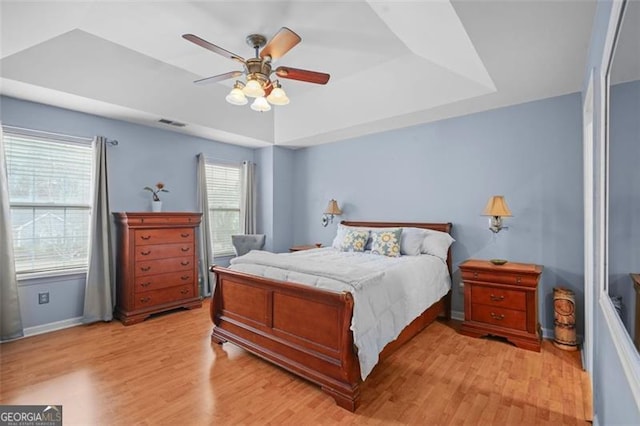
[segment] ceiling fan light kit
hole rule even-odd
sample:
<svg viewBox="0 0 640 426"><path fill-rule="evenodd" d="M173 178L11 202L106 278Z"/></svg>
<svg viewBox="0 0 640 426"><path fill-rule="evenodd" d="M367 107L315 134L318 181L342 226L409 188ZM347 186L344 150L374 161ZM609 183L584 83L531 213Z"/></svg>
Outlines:
<svg viewBox="0 0 640 426"><path fill-rule="evenodd" d="M255 98L250 108L255 111L264 112L271 110L271 105L283 106L291 103L278 79L271 81L271 75L274 74L281 78L289 79L318 84L326 84L330 78L330 74L282 66L272 70L272 61L281 57L301 41L301 37L289 29L283 26L268 43L265 37L259 34L252 34L246 37L246 41L255 51L255 57L246 60L239 56L192 34L183 34L183 38L213 52L243 64L245 71L233 71L197 80L193 83L200 84L207 84L245 75L245 82L237 80L229 94L225 98L227 102L233 105L242 106L248 103L247 97Z"/></svg>

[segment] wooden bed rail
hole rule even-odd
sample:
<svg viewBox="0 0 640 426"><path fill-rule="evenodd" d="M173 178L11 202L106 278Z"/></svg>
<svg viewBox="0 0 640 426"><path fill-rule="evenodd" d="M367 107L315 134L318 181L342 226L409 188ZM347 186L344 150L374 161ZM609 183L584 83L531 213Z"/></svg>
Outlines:
<svg viewBox="0 0 640 426"><path fill-rule="evenodd" d="M212 339L219 343L230 341L241 347L321 386L323 390L332 396L341 407L354 411L359 397L360 372L358 359L353 348L353 337L350 327L353 311L353 298L350 293L330 291L304 285L286 282L278 282L213 265L209 270L216 274L216 284L211 305L211 318L214 324Z"/></svg>

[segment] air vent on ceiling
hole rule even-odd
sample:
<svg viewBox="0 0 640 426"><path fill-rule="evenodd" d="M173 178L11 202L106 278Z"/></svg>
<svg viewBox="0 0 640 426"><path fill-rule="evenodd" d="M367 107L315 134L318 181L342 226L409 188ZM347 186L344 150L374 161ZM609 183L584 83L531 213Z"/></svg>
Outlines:
<svg viewBox="0 0 640 426"><path fill-rule="evenodd" d="M165 124L177 127L184 127L187 125L184 123L162 118L164 119L160 119L159 122Z"/></svg>

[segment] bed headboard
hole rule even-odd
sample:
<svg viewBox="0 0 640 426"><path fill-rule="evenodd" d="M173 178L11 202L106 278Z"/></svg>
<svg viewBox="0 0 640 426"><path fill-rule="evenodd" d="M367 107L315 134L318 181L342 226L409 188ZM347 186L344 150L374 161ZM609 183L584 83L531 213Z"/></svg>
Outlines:
<svg viewBox="0 0 640 426"><path fill-rule="evenodd" d="M348 226L369 227L373 228L400 227L411 227L435 230L451 234L452 227L452 223L433 223L411 222L372 222L350 221L341 221L341 224ZM451 246L447 253L447 264L451 277L452 275L452 261Z"/></svg>

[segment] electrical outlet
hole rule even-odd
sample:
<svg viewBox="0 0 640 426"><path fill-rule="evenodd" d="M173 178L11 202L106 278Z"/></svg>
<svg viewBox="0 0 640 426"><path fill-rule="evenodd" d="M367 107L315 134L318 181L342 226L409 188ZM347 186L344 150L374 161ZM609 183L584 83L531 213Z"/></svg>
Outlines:
<svg viewBox="0 0 640 426"><path fill-rule="evenodd" d="M49 292L44 292L42 293L38 293L38 303L41 304L45 304L49 303Z"/></svg>

